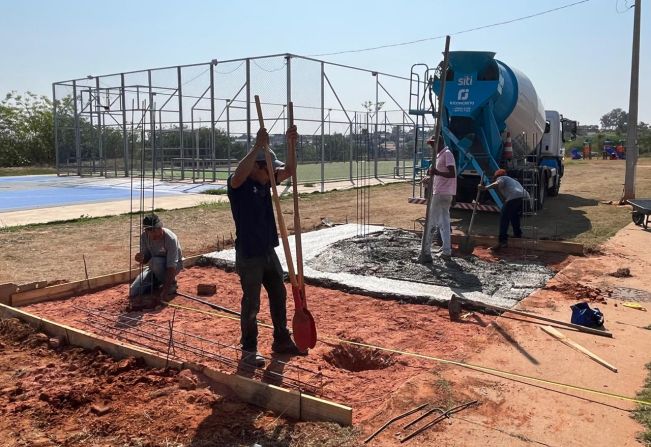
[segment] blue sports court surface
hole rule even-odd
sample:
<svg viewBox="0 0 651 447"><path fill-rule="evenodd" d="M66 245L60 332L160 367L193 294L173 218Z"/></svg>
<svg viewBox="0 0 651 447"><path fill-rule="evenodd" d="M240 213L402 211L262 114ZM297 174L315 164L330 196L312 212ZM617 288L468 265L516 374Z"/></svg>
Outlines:
<svg viewBox="0 0 651 447"><path fill-rule="evenodd" d="M207 185L187 183L172 183L156 180L146 179L141 189L140 179L134 179L132 184L131 178L113 178L59 177L55 175L28 176L0 177L0 213L3 212L81 204L125 200L133 200L137 208L143 192L145 200L151 200L152 192L157 197L200 192L206 189L217 189L218 185Z"/></svg>

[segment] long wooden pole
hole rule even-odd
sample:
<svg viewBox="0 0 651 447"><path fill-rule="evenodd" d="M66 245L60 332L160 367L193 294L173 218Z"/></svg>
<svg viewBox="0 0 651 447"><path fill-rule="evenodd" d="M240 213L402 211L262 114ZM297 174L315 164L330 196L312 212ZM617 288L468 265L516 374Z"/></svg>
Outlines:
<svg viewBox="0 0 651 447"><path fill-rule="evenodd" d="M450 36L448 35L446 39L443 64L440 81L441 88L439 94L437 116L434 137L434 144L431 153L431 159L434 166L436 162L436 156L438 148L439 136L441 129L441 124L442 112L444 105L445 90L448 66L449 56ZM426 188L427 200L424 229L421 244L421 255L426 252L426 240L428 240L428 232L430 232L433 224L430 220L430 214L433 189L433 174L428 180L428 187Z"/></svg>
<svg viewBox="0 0 651 447"><path fill-rule="evenodd" d="M617 368L598 356L576 342L570 339L562 333L554 328L550 326L542 326L541 329L547 333L560 341L566 345L586 355L593 360L609 369L614 372L618 372Z"/></svg>
<svg viewBox="0 0 651 447"><path fill-rule="evenodd" d="M507 308L464 299L453 294L452 300L458 300L462 303L469 304L473 306L480 307L501 312L509 312L518 315L536 319L572 328L578 331L612 338L613 336L611 332L591 328L561 321L531 313L514 309Z"/></svg>
<svg viewBox="0 0 651 447"><path fill-rule="evenodd" d="M272 190L272 197L276 210L277 218L287 265L290 282L294 288L298 286L288 240L287 230L285 224L280 201L277 190L275 178L275 173L273 167L268 145L264 150L267 168ZM264 129L264 121L259 96L255 94L254 98L260 127Z"/></svg>

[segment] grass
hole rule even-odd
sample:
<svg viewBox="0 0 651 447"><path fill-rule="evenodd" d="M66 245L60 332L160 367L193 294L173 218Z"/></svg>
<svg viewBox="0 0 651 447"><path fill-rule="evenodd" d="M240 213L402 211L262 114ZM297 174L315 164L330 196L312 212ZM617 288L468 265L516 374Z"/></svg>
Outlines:
<svg viewBox="0 0 651 447"><path fill-rule="evenodd" d="M633 418L644 426L646 432L639 434L639 440L647 446L651 446L651 407L643 405L640 405L633 413ZM646 367L648 374L645 384L642 390L637 393L637 399L651 402L651 363L647 363Z"/></svg>
<svg viewBox="0 0 651 447"><path fill-rule="evenodd" d="M7 176L20 176L35 175L52 174L56 174L57 172L56 168L50 167L0 167L0 177Z"/></svg>
<svg viewBox="0 0 651 447"><path fill-rule="evenodd" d="M218 189L211 189L205 190L201 192L202 194L215 195L226 195L228 192L226 188L220 188Z"/></svg>

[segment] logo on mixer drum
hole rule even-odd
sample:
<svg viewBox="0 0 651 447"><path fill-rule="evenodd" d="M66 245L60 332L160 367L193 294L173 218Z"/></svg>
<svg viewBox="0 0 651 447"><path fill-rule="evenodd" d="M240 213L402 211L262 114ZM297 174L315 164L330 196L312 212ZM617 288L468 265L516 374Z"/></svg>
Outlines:
<svg viewBox="0 0 651 447"><path fill-rule="evenodd" d="M460 89L458 92L458 98L457 96L458 101L464 101L468 100L469 94L469 89Z"/></svg>

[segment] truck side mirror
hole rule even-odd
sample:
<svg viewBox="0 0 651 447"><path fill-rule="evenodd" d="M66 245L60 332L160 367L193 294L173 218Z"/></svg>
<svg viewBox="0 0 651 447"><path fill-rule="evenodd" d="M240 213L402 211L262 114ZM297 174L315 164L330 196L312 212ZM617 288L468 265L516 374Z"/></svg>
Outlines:
<svg viewBox="0 0 651 447"><path fill-rule="evenodd" d="M544 133L549 133L550 131L550 122L548 121L546 121L545 125L545 129Z"/></svg>

